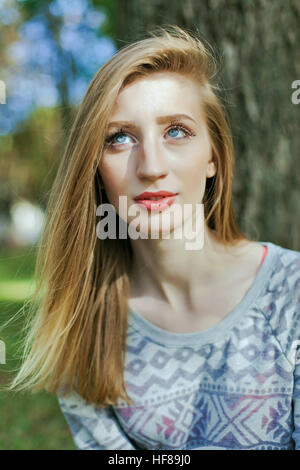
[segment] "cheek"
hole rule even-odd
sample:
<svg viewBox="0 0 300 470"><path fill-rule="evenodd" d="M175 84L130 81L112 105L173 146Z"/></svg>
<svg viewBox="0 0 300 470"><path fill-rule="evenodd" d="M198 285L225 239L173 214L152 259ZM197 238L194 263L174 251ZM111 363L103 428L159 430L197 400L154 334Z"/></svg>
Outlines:
<svg viewBox="0 0 300 470"><path fill-rule="evenodd" d="M209 156L206 151L199 151L199 147L194 149L189 154L182 162L178 168L178 174L181 181L184 185L185 189L191 194L205 186L206 180L206 173Z"/></svg>
<svg viewBox="0 0 300 470"><path fill-rule="evenodd" d="M126 166L119 161L113 162L108 162L104 161L99 164L99 170L101 174L102 180L104 184L107 195L110 200L117 200L119 195L127 193L128 184L126 182Z"/></svg>
<svg viewBox="0 0 300 470"><path fill-rule="evenodd" d="M99 169L109 203L113 205L118 215L124 220L128 219L128 206L130 198L130 185L128 181L127 172L127 168L125 160L120 161L114 160L115 161L110 160L109 163L104 160L99 164ZM127 200L124 201L119 199L120 196L127 196Z"/></svg>

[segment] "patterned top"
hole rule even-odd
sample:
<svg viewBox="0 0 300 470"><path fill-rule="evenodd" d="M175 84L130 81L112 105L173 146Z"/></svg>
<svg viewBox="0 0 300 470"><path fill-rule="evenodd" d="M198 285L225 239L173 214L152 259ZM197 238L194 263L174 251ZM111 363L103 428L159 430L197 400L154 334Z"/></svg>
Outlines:
<svg viewBox="0 0 300 470"><path fill-rule="evenodd" d="M191 333L175 333L159 328L131 309L129 313L125 371L125 382L128 395L136 402L133 407L120 399L118 405L102 408L86 403L75 391L68 397L58 396L59 405L69 425L78 449L108 449L112 450L143 449L197 450L201 449L266 450L300 449L300 361L299 357L300 343L300 252L284 248L269 242L259 242L269 247L265 258L253 283L239 304L218 324L205 330Z"/></svg>

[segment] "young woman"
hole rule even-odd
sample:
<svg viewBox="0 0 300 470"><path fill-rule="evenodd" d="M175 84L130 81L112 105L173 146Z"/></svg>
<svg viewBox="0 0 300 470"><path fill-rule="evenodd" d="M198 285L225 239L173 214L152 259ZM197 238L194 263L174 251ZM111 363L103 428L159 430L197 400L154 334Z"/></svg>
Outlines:
<svg viewBox="0 0 300 470"><path fill-rule="evenodd" d="M79 449L300 449L300 368L297 364L296 351L300 335L300 253L269 242L252 241L241 233L234 216L232 200L233 150L229 126L213 82L216 71L214 57L197 37L175 25L153 31L149 37L123 48L100 69L89 86L72 129L50 198L45 229L40 247L36 273L39 278L37 312L33 315L25 345L26 358L10 389L45 389L56 394ZM96 231L99 216L98 207L105 203L114 208L118 236L99 237ZM203 244L197 249L188 249L186 244L202 230ZM139 237L129 236L136 214L132 209L139 207ZM128 237L120 236L122 221L126 223ZM194 210L186 215L186 206L190 204ZM193 230L203 213L203 223Z"/></svg>

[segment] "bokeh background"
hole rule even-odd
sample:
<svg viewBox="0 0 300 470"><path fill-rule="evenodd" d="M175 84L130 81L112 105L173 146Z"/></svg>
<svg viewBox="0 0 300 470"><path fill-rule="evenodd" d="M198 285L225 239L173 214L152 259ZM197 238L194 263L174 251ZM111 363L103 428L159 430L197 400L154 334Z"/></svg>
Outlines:
<svg viewBox="0 0 300 470"><path fill-rule="evenodd" d="M70 127L89 83L98 69L120 48L143 37L157 25L176 24L195 32L212 46L219 61L219 84L223 90L220 95L231 121L235 150L234 203L237 218L242 229L252 239L271 242L300 251L300 131L300 104L292 100L292 84L300 78L300 0L182 0L35 0L34 0L0 0L0 327L22 307L25 314L0 332L0 385L6 383L21 362L21 352L18 348L22 335L23 319L26 314L26 302L34 287L33 274L37 246L44 222L44 212ZM68 426L59 409L56 397L45 392L34 394L29 392L16 394L0 392L0 449L75 449Z"/></svg>

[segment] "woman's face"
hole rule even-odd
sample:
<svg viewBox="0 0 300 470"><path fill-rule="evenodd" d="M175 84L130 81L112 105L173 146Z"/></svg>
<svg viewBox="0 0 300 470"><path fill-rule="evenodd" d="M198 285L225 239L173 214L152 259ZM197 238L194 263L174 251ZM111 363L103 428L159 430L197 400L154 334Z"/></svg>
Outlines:
<svg viewBox="0 0 300 470"><path fill-rule="evenodd" d="M201 96L198 84L190 78L174 72L156 72L145 78L140 78L126 86L119 94L111 116L103 154L99 166L105 190L110 203L113 204L120 217L129 223L138 216L140 224L140 232L149 233L154 219L171 210L171 218L170 233L184 223L184 204L198 204L202 203L207 177L212 177L216 170L212 157L212 149L201 106ZM162 190L176 194L173 204L157 211L149 212L145 206L136 203L135 197L146 191L156 192ZM158 227L155 223L156 231L163 232L168 229L163 225L169 220L162 218ZM119 196L127 196L127 205L122 209L119 205ZM134 205L140 210L129 216L129 208Z"/></svg>

